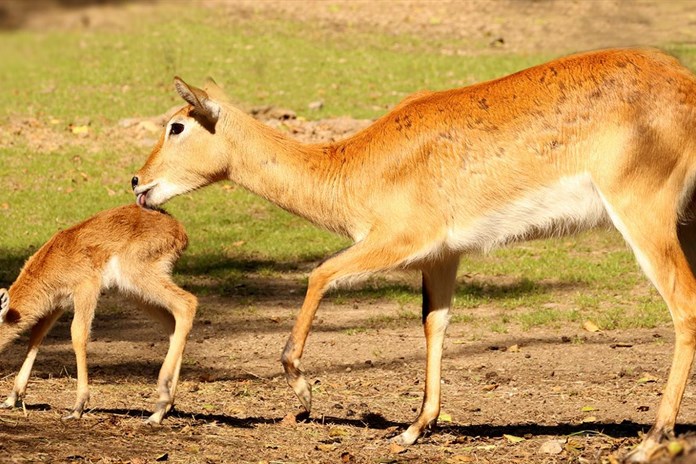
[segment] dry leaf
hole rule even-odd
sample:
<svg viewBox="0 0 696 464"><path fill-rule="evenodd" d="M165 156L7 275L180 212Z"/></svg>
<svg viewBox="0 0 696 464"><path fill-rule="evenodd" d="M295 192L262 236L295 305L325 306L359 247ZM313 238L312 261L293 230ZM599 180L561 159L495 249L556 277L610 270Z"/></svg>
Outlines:
<svg viewBox="0 0 696 464"><path fill-rule="evenodd" d="M583 323L583 327L586 331L593 332L599 332L600 328L593 322L589 320L588 320Z"/></svg>
<svg viewBox="0 0 696 464"><path fill-rule="evenodd" d="M597 421L597 418L594 416L590 416L583 418L581 421L581 423L593 423Z"/></svg>
<svg viewBox="0 0 696 464"><path fill-rule="evenodd" d="M539 454L549 454L554 455L559 454L563 451L563 447L561 443L557 440L553 439L554 440L549 440L543 443L539 449Z"/></svg>
<svg viewBox="0 0 696 464"><path fill-rule="evenodd" d="M490 451L494 450L496 447L497 446L492 444L490 445L479 445L474 448L478 450Z"/></svg>
<svg viewBox="0 0 696 464"><path fill-rule="evenodd" d="M509 352L515 353L520 351L520 349L519 345L515 344L511 346L506 350Z"/></svg>
<svg viewBox="0 0 696 464"><path fill-rule="evenodd" d="M644 373L642 377L637 380L637 383L641 384L644 383L650 383L655 382L659 379L657 377L653 375L648 373Z"/></svg>
<svg viewBox="0 0 696 464"><path fill-rule="evenodd" d="M85 125L80 125L82 126L75 126L71 127L71 132L76 135L85 134L89 133L89 127Z"/></svg>
<svg viewBox="0 0 696 464"><path fill-rule="evenodd" d="M438 417L438 421L441 422L452 422L452 417L450 414L446 413L440 413L440 415Z"/></svg>
<svg viewBox="0 0 696 464"><path fill-rule="evenodd" d="M679 455L684 451L684 447L681 441L673 440L675 441L670 441L667 446L667 450L671 457L675 457Z"/></svg>
<svg viewBox="0 0 696 464"><path fill-rule="evenodd" d="M10 209L10 205L7 203L3 203L1 204L0 205L0 209L6 210Z"/></svg>
<svg viewBox="0 0 696 464"><path fill-rule="evenodd" d="M283 426L292 426L296 425L297 421L296 422L296 417L293 413L289 413L281 420L280 424Z"/></svg>
<svg viewBox="0 0 696 464"><path fill-rule="evenodd" d="M316 446L316 450L317 449L324 452L328 452L333 451L336 447L336 445L334 444L319 444Z"/></svg>
<svg viewBox="0 0 696 464"><path fill-rule="evenodd" d="M389 452L392 454L399 454L404 453L407 449L404 447L394 442L391 442L389 446Z"/></svg>
<svg viewBox="0 0 696 464"><path fill-rule="evenodd" d="M340 437L348 435L348 432L344 429L340 427L333 427L329 429L329 437Z"/></svg>
<svg viewBox="0 0 696 464"><path fill-rule="evenodd" d="M515 444L520 442L525 441L525 438L512 435L504 434L503 437L508 440L508 442Z"/></svg>
<svg viewBox="0 0 696 464"><path fill-rule="evenodd" d="M582 412L588 412L595 411L598 409L592 406L583 406L581 409Z"/></svg>

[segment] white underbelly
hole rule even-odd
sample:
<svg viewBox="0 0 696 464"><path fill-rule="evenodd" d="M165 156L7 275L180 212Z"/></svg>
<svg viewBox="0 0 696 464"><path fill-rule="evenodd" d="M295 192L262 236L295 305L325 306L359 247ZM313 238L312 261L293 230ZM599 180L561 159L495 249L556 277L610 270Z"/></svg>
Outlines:
<svg viewBox="0 0 696 464"><path fill-rule="evenodd" d="M118 256L112 256L107 262L102 272L102 288L106 289L113 288L124 290L132 290L132 285L123 270Z"/></svg>
<svg viewBox="0 0 696 464"><path fill-rule="evenodd" d="M576 176L561 178L557 183L539 188L523 198L519 198L466 224L457 224L448 230L445 247L458 252L480 251L487 252L496 247L514 242L570 234L602 225L610 224L610 220L599 193L588 173Z"/></svg>

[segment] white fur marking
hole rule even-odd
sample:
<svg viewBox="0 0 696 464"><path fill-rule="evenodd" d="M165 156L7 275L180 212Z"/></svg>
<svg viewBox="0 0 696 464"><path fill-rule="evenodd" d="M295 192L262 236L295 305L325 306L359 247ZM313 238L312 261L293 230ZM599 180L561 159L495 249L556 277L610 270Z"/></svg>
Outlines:
<svg viewBox="0 0 696 464"><path fill-rule="evenodd" d="M137 195L144 193L146 196L146 200L147 204L157 206L162 204L177 195L184 193L189 190L180 187L166 179L161 178L144 185L138 187L133 191Z"/></svg>
<svg viewBox="0 0 696 464"><path fill-rule="evenodd" d="M190 131L190 126L194 125L188 121L184 122L186 120L172 120L166 125L165 132L165 142L171 140L175 143L180 143L183 138L187 136ZM177 134L171 134L171 127L173 123L177 123L183 125L184 127L183 131Z"/></svg>
<svg viewBox="0 0 696 464"><path fill-rule="evenodd" d="M134 287L127 279L122 270L118 256L113 256L108 260L102 273L102 288L116 288L128 291L133 291Z"/></svg>
<svg viewBox="0 0 696 464"><path fill-rule="evenodd" d="M20 395L23 395L27 385L31 372L32 368L38 352L38 347L33 347L28 353L22 366L15 380L15 388Z"/></svg>
<svg viewBox="0 0 696 464"><path fill-rule="evenodd" d="M619 216L618 216L604 196L599 192L600 197L605 206L611 220L616 228L621 234L624 239L629 245L634 253L635 257L641 268L651 282L659 292L661 288L657 285L654 271L647 256L639 249L628 232L628 229Z"/></svg>
<svg viewBox="0 0 696 464"><path fill-rule="evenodd" d="M581 174L576 176L560 178L555 184L542 187L522 198L515 200L496 210L465 225L456 224L450 228L444 241L430 245L425 249L409 258L408 263L419 261L451 250L455 252L488 252L497 247L514 242L563 235L593 228L607 223L608 217L602 200L589 174Z"/></svg>

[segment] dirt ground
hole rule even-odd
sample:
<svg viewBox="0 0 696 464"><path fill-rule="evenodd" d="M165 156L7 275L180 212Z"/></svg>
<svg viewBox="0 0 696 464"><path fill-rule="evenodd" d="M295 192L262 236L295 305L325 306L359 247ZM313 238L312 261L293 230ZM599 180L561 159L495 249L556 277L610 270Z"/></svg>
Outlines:
<svg viewBox="0 0 696 464"><path fill-rule="evenodd" d="M306 418L282 375L279 358L303 294L302 278L315 263L299 263L297 274L280 279L253 274L240 295L201 295L199 314L187 348L175 410L159 428L143 424L154 406L156 376L168 342L151 322L112 296L105 296L96 318L90 350L91 408L80 421L64 422L59 419L75 400L75 365L69 337L69 318L64 317L49 336L36 363L24 410L0 411L0 462L151 463L311 462L400 463L404 462L489 463L614 463L638 442L638 436L650 427L666 381L674 337L670 326L649 330L590 332L576 326L496 333L474 324L453 323L448 331L443 372L443 412L438 428L408 449L392 445L386 440L404 429L415 416L421 402L424 377L424 342L418 320L400 317L403 310L397 303L370 300L328 301L320 310L303 361L314 392L314 411ZM252 20L257 15L286 15L324 27L350 26L401 32L455 37L513 51L585 49L608 45L696 41L696 4L689 2L474 1L465 2L204 2L207 7L220 9L237 21ZM45 2L42 12L18 5L4 11L5 27L41 27L49 23L66 27L92 27L137 13L137 9L124 12L121 2L94 5L89 2ZM309 123L290 119L283 122L299 139L314 140L340 137L370 123L343 118ZM696 462L695 442L689 434L696 430L696 404L693 385L686 393L678 428L685 451L676 461ZM2 355L0 392L9 392L24 355L25 335ZM147 139L148 120L123 121L107 135ZM46 143L39 121L17 121L34 144ZM274 126L287 117L284 111L257 109L258 116ZM670 462L666 449L654 462ZM247 303L244 292L253 293L253 306Z"/></svg>

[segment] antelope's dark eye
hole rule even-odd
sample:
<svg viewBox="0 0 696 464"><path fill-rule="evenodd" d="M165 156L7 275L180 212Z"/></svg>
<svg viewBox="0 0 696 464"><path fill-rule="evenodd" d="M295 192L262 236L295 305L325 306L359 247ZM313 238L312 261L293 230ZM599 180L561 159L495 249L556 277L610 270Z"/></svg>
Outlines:
<svg viewBox="0 0 696 464"><path fill-rule="evenodd" d="M184 131L184 125L180 123L172 123L170 127L170 135L174 135L179 134Z"/></svg>

